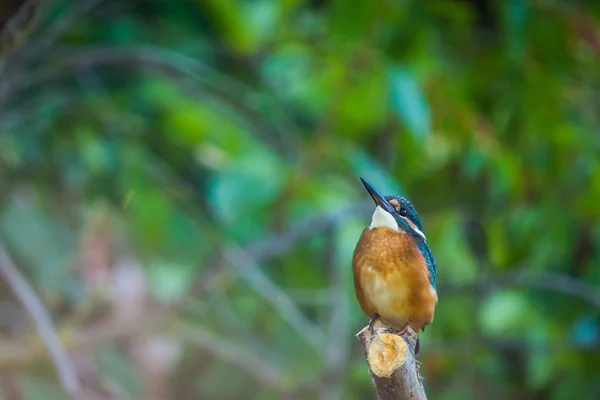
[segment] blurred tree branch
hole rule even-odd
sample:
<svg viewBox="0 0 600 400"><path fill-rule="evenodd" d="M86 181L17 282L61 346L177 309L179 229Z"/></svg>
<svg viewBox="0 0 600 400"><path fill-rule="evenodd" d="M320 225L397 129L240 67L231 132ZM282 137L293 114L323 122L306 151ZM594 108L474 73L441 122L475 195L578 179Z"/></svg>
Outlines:
<svg viewBox="0 0 600 400"><path fill-rule="evenodd" d="M267 275L263 273L252 256L241 249L231 247L224 252L223 256L227 262L231 264L242 278L248 282L255 290L260 295L278 311L282 318L288 322L297 332L301 336L320 354L321 354L325 340L324 335L320 328L304 316L297 306L284 291L279 288Z"/></svg>
<svg viewBox="0 0 600 400"><path fill-rule="evenodd" d="M148 332L163 326L167 322L170 315L170 309L155 307L151 312L145 312L143 320L128 318L130 319L109 318L101 320L88 326L73 326L67 325L58 329L58 334L65 348L76 350L84 350L91 351L116 340L139 334ZM0 370L11 369L27 368L44 360L47 356L36 337L32 337L16 340L0 341Z"/></svg>
<svg viewBox="0 0 600 400"><path fill-rule="evenodd" d="M260 382L272 388L282 391L287 391L291 389L291 380L283 373L282 368L274 364L245 347L216 335L198 326L182 325L176 328L177 335L186 341L200 346L225 361L230 362L240 367L249 374L253 376Z"/></svg>
<svg viewBox="0 0 600 400"><path fill-rule="evenodd" d="M80 398L80 385L75 368L56 333L49 313L30 285L20 273L7 252L2 242L0 240L0 272L10 287L17 298L27 311L37 326L38 332L47 349L50 354L64 390L72 399L76 399Z"/></svg>
<svg viewBox="0 0 600 400"><path fill-rule="evenodd" d="M365 213L372 208L372 202L364 202L352 204L344 207L336 208L329 212L317 214L306 218L290 228L280 232L276 232L271 236L246 246L246 252L250 253L257 261L265 261L269 259L286 253L301 240L310 235L314 235L327 229L334 228L338 226L347 219L348 215L352 215Z"/></svg>
<svg viewBox="0 0 600 400"><path fill-rule="evenodd" d="M283 369L243 345L224 339L205 329L197 326L183 325L176 322L177 314L170 308L153 307L153 311L145 311L143 320L115 318L110 317L99 321L89 326L67 326L59 330L59 335L66 347L74 351L83 350L90 352L114 341L153 332L159 329L170 331L169 334L186 342L202 347L222 360L233 363L265 385L281 391L288 391L292 385L291 381L282 373ZM29 338L24 340L14 341L0 341L0 371L5 370L13 371L37 365L47 357L36 338ZM172 329L168 327L171 323L176 323Z"/></svg>

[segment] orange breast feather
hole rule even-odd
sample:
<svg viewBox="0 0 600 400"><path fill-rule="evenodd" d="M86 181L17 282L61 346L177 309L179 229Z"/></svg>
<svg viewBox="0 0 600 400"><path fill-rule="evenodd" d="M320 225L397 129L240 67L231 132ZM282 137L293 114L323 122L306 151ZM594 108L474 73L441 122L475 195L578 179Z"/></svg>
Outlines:
<svg viewBox="0 0 600 400"><path fill-rule="evenodd" d="M410 322L411 327L417 332L433 320L435 306L438 300L436 290L430 285L425 259L409 235L384 227L372 229L365 229L356 247L353 257L353 271L356 296L365 314L371 318L376 312L384 323L395 330L400 330L406 322Z"/></svg>

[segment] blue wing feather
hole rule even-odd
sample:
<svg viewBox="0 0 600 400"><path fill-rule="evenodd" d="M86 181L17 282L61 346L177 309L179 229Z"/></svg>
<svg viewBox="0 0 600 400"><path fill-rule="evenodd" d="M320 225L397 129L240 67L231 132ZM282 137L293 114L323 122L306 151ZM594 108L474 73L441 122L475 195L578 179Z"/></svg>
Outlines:
<svg viewBox="0 0 600 400"><path fill-rule="evenodd" d="M431 250L428 245L424 240L420 240L419 247L424 256L427 263L429 278L430 282L434 289L436 289L436 284L437 270L436 261L432 251Z"/></svg>

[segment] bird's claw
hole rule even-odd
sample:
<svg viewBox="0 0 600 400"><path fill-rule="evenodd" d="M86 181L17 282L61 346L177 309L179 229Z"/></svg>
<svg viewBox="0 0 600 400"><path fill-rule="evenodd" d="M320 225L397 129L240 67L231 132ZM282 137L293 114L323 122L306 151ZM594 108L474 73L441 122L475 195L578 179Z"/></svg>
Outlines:
<svg viewBox="0 0 600 400"><path fill-rule="evenodd" d="M374 335L374 325L377 319L379 318L378 314L374 314L370 320L369 323L368 328L369 326L369 332L372 334L370 335Z"/></svg>
<svg viewBox="0 0 600 400"><path fill-rule="evenodd" d="M406 322L404 326L399 330L395 330L389 327L386 327L380 330L378 328L378 331L380 331L384 333L388 333L397 335L401 336L406 333L409 327L409 322ZM375 332L375 331L374 327L375 323L379 318L379 314L374 314L370 320L368 325L369 331L373 336Z"/></svg>
<svg viewBox="0 0 600 400"><path fill-rule="evenodd" d="M389 327L385 328L385 332L388 333L397 335L401 336L406 333L409 327L409 323L408 322L399 330L395 330Z"/></svg>

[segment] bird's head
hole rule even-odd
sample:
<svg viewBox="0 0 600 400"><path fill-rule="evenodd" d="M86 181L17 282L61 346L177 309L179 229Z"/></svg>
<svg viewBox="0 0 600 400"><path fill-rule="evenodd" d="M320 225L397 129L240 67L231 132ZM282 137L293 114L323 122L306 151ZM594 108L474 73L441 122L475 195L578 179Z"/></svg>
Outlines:
<svg viewBox="0 0 600 400"><path fill-rule="evenodd" d="M410 201L404 197L393 195L384 196L380 194L378 190L366 180L362 178L360 179L375 202L376 206L369 229L385 227L398 231L402 231L409 234L420 237L425 241L426 238L422 231L421 221L416 210Z"/></svg>

